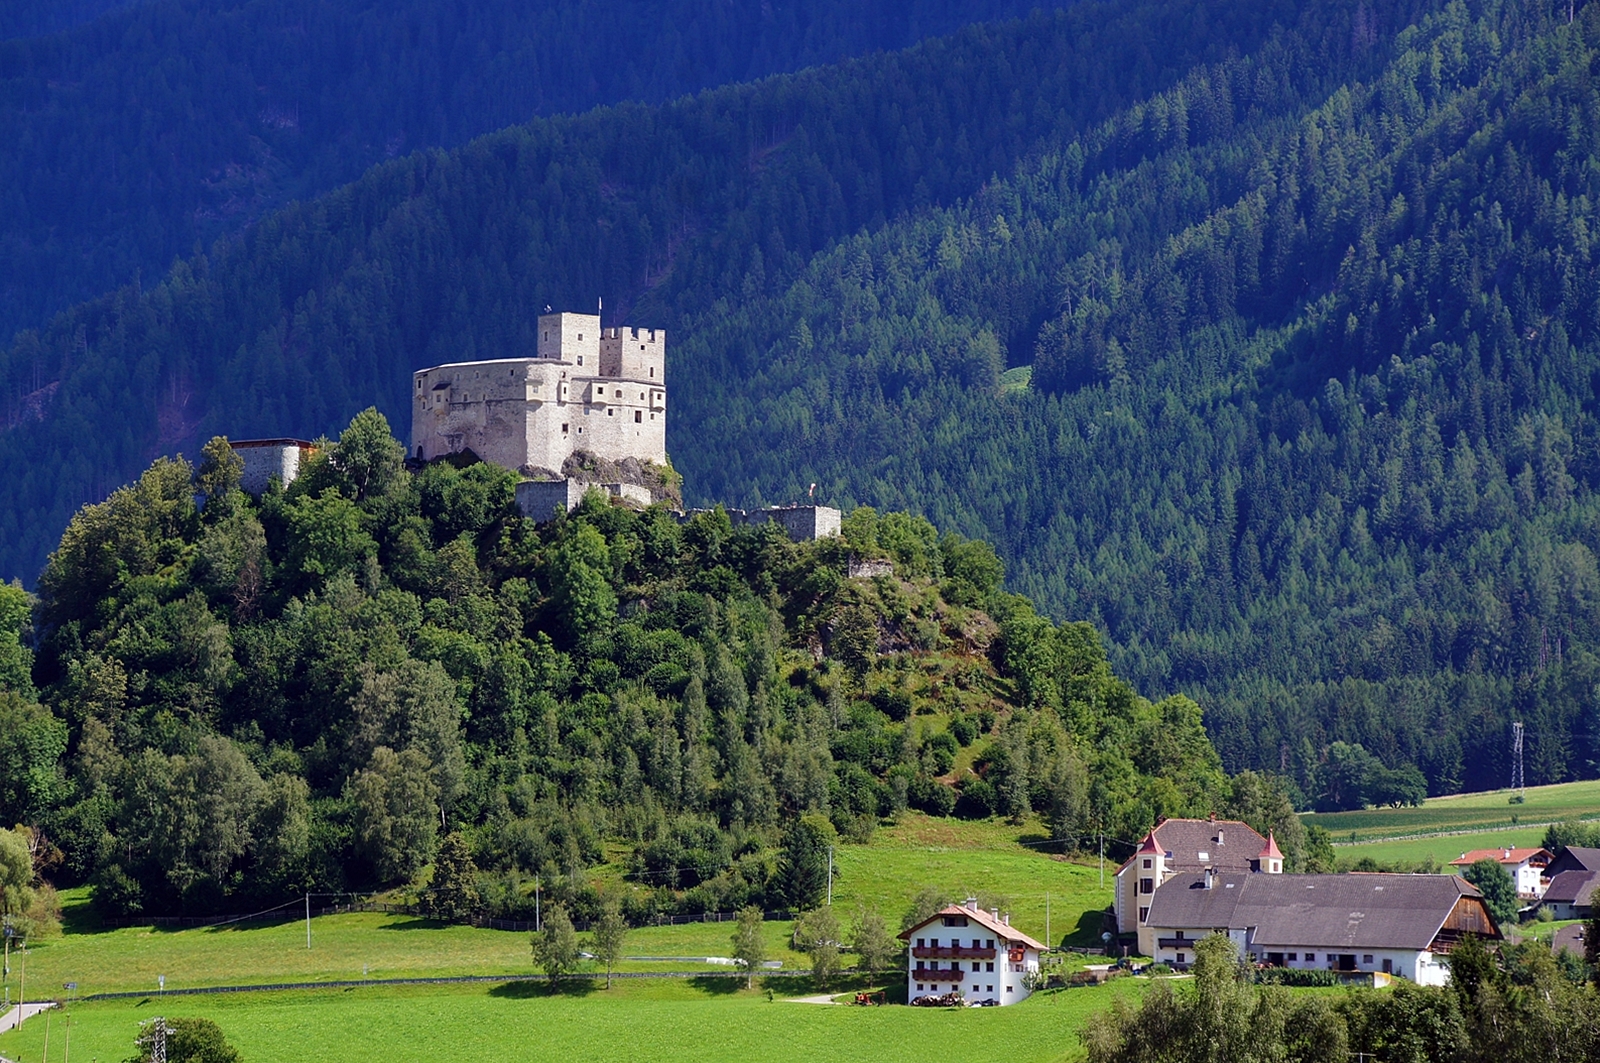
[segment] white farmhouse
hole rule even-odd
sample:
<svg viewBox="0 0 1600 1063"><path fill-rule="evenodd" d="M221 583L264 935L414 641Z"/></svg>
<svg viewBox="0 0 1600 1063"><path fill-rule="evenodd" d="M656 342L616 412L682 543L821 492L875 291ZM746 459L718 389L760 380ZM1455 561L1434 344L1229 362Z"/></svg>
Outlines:
<svg viewBox="0 0 1600 1063"><path fill-rule="evenodd" d="M1502 865L1512 877L1519 899L1536 900L1542 897L1549 882L1547 871L1554 857L1547 849L1536 847L1519 848L1505 847L1498 849L1483 849L1466 852L1450 864L1459 874L1482 859L1491 859Z"/></svg>
<svg viewBox="0 0 1600 1063"><path fill-rule="evenodd" d="M1023 982L1028 975L1039 970L1039 958L1045 946L1009 924L1009 915L1003 916L997 909L981 910L975 898L968 898L963 905L952 905L898 935L908 942L908 1001L959 991L969 1004L1013 1004L1026 998L1030 991Z"/></svg>
<svg viewBox="0 0 1600 1063"><path fill-rule="evenodd" d="M1467 934L1499 940L1502 935L1477 889L1457 875L1367 874L1290 875L1201 873L1170 876L1151 898L1148 918L1139 931L1141 951L1182 970L1194 961L1194 945L1211 933L1226 933L1244 956L1256 963L1289 968L1396 974L1423 985L1445 985L1450 977L1446 954Z"/></svg>

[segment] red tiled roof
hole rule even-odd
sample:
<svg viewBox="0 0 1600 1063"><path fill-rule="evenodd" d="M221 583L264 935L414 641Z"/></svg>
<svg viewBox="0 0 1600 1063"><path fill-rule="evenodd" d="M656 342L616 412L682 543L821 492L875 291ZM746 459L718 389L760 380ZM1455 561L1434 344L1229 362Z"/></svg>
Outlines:
<svg viewBox="0 0 1600 1063"><path fill-rule="evenodd" d="M1492 859L1504 865L1515 865L1520 864L1542 853L1548 862L1552 855L1545 849L1538 847L1512 848L1503 848L1473 850L1450 862L1451 866L1468 866L1483 859Z"/></svg>
<svg viewBox="0 0 1600 1063"><path fill-rule="evenodd" d="M1276 843L1273 832L1269 829L1266 846L1259 855L1259 859L1283 859L1283 855Z"/></svg>
<svg viewBox="0 0 1600 1063"><path fill-rule="evenodd" d="M1043 950L1047 947L1018 929L996 918L989 911L958 905L950 905L898 935L901 939L908 939L918 930L946 916L962 916L995 933L1004 941L1020 943L1026 947Z"/></svg>

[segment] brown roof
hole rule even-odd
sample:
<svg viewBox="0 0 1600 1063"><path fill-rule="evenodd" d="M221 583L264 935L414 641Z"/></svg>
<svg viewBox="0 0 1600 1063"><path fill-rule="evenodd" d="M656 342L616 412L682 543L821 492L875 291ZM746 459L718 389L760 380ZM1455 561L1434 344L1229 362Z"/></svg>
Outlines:
<svg viewBox="0 0 1600 1063"><path fill-rule="evenodd" d="M1542 854L1547 862L1551 857L1551 853L1540 847L1529 847L1519 848L1504 847L1500 848L1473 850L1465 853L1457 859L1450 862L1452 866L1469 866L1483 859L1492 859L1504 865L1515 866Z"/></svg>
<svg viewBox="0 0 1600 1063"><path fill-rule="evenodd" d="M1428 949L1461 897L1481 897L1476 888L1457 875L1364 874L1283 875L1257 874L1216 874L1211 890L1204 888L1204 874L1184 874L1170 878L1152 895L1147 925L1160 929L1250 929L1252 945L1275 947Z"/></svg>
<svg viewBox="0 0 1600 1063"><path fill-rule="evenodd" d="M1220 871L1251 871L1251 861L1257 859L1266 845L1266 839L1242 821L1206 819L1167 819L1158 824L1151 832L1156 844L1166 855L1167 872L1202 871L1208 866Z"/></svg>
<svg viewBox="0 0 1600 1063"><path fill-rule="evenodd" d="M993 932L1004 941L1020 943L1026 947L1043 950L1047 947L1016 928L994 917L990 912L977 908L970 908L964 905L949 905L930 917L902 932L899 937L908 940L917 931L946 916L962 916Z"/></svg>
<svg viewBox="0 0 1600 1063"><path fill-rule="evenodd" d="M305 440L290 438L274 438L272 439L261 439L229 441L229 445L234 449L239 449L280 446L293 446L303 450L316 449L314 444Z"/></svg>
<svg viewBox="0 0 1600 1063"><path fill-rule="evenodd" d="M1562 903L1578 905L1591 905L1591 895L1600 883L1600 873L1581 870L1562 871L1553 877L1541 900L1546 903Z"/></svg>

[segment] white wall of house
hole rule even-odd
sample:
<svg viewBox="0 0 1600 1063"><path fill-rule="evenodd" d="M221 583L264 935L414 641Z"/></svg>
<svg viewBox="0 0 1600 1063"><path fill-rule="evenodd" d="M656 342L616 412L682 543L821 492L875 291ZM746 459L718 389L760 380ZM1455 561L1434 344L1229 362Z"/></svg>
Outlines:
<svg viewBox="0 0 1600 1063"><path fill-rule="evenodd" d="M1544 868L1532 865L1526 860L1512 868L1508 868L1512 873L1519 896L1536 898L1542 896L1545 886L1542 874Z"/></svg>
<svg viewBox="0 0 1600 1063"><path fill-rule="evenodd" d="M1228 933L1241 953L1258 962L1302 970L1339 970L1341 956L1353 957L1355 969L1364 972L1382 972L1400 976L1422 985L1443 986L1449 982L1448 961L1426 950L1386 949L1334 946L1267 947L1250 943L1246 931L1234 930ZM1151 931L1152 951L1146 952L1157 961L1180 967L1193 964L1195 957L1194 946L1211 932L1203 929Z"/></svg>
<svg viewBox="0 0 1600 1063"><path fill-rule="evenodd" d="M1023 949L1015 960L1004 939L997 938L995 932L971 920L967 927L945 927L936 922L918 930L912 935L908 952L908 1001L923 997L942 996L952 991L960 992L970 1004L993 1000L1002 1006L1018 1002L1030 995L1023 979L1039 969L1039 952L1033 948ZM918 950L960 950L960 958L917 957ZM957 972L962 976L958 980L950 976Z"/></svg>

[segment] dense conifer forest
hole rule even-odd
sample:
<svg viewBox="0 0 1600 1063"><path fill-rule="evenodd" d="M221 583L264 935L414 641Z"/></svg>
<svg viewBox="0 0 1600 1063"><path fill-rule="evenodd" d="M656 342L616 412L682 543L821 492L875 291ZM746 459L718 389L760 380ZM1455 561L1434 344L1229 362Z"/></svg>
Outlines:
<svg viewBox="0 0 1600 1063"><path fill-rule="evenodd" d="M775 525L735 527L721 508L681 521L660 505L640 513L593 494L572 514L536 526L517 511L513 474L487 464L434 463L412 474L380 414L364 412L291 485L254 500L237 490L240 461L221 438L208 445L198 465L166 459L72 521L41 579L33 632L23 592L0 588L0 750L9 768L0 787L0 820L28 824L47 840L41 866L58 882L89 881L104 913L236 910L305 892L410 883L449 833L487 876L484 903L491 913L520 916L532 877L581 916L596 902L581 872L618 841L632 851L628 915L814 906L818 885L803 856L837 835L861 841L905 808L976 817L1043 814L1066 849L1097 832L1134 839L1162 815L1232 810L1284 838L1293 860L1309 859L1285 786L1264 776L1225 777L1191 698L1144 699L1112 672L1090 624L1054 624L1001 588L1003 566L991 548L904 514L854 510L841 537L794 544ZM889 572L851 578L850 560L887 560Z"/></svg>
<svg viewBox="0 0 1600 1063"><path fill-rule="evenodd" d="M7 0L0 11L0 276L0 338L43 324L58 311L140 277L156 281L173 263L290 201L330 190L378 162L432 146L461 144L472 137L543 114L579 111L624 100L662 101L712 87L916 42L976 22L1060 5L1058 0L895 0L742 0L713 4L671 0L621 0L605 4L566 0L373 3L367 0Z"/></svg>
<svg viewBox="0 0 1600 1063"><path fill-rule="evenodd" d="M271 215L152 283L117 290L16 339L0 357L14 412L0 441L0 539L6 571L31 578L75 505L100 498L160 454L224 430L234 435L332 432L369 402L403 417L409 369L446 360L521 353L545 304L586 308L603 295L608 319L668 328L675 417L668 442L691 502L786 502L817 482L826 501L921 513L938 527L995 543L1015 590L1056 620L1086 620L1105 632L1109 665L1137 690L1192 695L1225 767L1286 774L1306 801L1336 808L1504 783L1510 721L1529 726L1528 782L1600 775L1598 526L1600 439L1593 417L1600 302L1594 255L1600 6L1577 4L1220 4L1125 0L971 29L915 47L652 107L630 105L546 120L383 164L349 187Z"/></svg>

